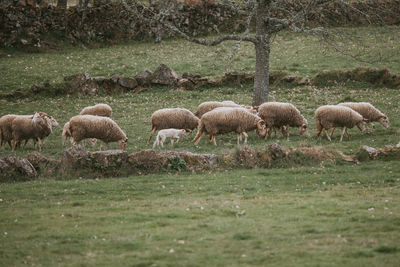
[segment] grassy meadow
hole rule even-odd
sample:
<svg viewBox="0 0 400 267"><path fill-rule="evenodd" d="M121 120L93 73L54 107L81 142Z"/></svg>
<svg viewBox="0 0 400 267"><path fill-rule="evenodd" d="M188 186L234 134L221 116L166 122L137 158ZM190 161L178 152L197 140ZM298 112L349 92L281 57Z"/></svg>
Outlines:
<svg viewBox="0 0 400 267"><path fill-rule="evenodd" d="M400 164L396 159L325 167L320 166L284 169L229 169L202 173L190 172L157 174L116 178L84 177L41 177L34 181L19 183L0 183L0 266L34 265L45 266L61 265L84 266L183 266L247 265L320 266L342 265L351 266L397 266L400 258ZM159 64L164 63L179 73L188 72L220 77L227 70L254 71L255 55L252 45L242 43L235 56L231 59L233 42L209 49L179 40L165 40L160 44L132 42L115 46L88 49L67 47L57 50L31 54L10 50L0 50L0 94L19 89L28 90L32 84L40 84L47 80L54 86L61 84L64 76L85 72L93 76L118 74L131 77L145 68L154 71ZM248 145L258 149L275 142L285 147L321 146L353 154L363 145L379 147L400 142L400 91L360 82L346 82L323 87L307 86L271 86L269 100L293 103L308 120L310 137L298 135L297 129L291 129L291 139L260 139L253 133L249 133ZM73 95L51 97L39 96L11 101L0 101L0 114L30 114L36 111L43 111L55 117L61 126L84 107L98 103L108 103L113 109L113 118L128 135L127 151L134 152L152 147L146 143L150 129L150 116L155 110L166 107L184 107L194 111L201 102L213 100L231 100L243 104L250 104L252 99L252 84L240 87L228 86L181 92L163 87L154 87L140 94L129 93L89 97ZM384 31L372 27L346 29L346 33L353 36L352 42L339 43L342 50L358 53L370 51L361 58L364 62L337 53L314 38L285 32L274 37L271 55L271 70L285 70L294 75L312 77L321 70L348 69L360 66L387 68L394 74L400 75L399 38L400 27L391 27ZM344 101L368 101L389 116L391 127L387 130L377 123L373 133L361 135L357 128L350 129L351 138L340 143L337 130L332 141L315 138L314 110L320 105L335 104ZM160 151L171 150L221 154L237 149L235 133L217 137L217 148L204 137L197 147L191 141L193 134L172 147L168 144ZM59 159L62 149L61 128L57 128L48 138L42 154ZM34 150L30 142L24 151L0 150L0 158L9 155L25 156ZM88 144L88 150L96 150Z"/></svg>

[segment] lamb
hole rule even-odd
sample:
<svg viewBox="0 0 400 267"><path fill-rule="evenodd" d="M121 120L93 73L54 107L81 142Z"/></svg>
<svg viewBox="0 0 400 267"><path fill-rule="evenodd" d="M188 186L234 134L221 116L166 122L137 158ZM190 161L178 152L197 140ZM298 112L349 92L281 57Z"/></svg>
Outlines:
<svg viewBox="0 0 400 267"><path fill-rule="evenodd" d="M216 108L221 107L242 107L232 101L227 101L219 102L215 101L211 101L209 102L204 102L199 105L196 112L194 114L199 118L201 118L203 114L204 114Z"/></svg>
<svg viewBox="0 0 400 267"><path fill-rule="evenodd" d="M371 131L372 133L373 127L374 127L372 122L377 121L385 128L388 129L390 126L389 120L387 116L380 111L371 104L367 102L344 102L346 103L341 103L337 105L349 107L362 115L364 119L368 120L368 122L371 126L370 132Z"/></svg>
<svg viewBox="0 0 400 267"><path fill-rule="evenodd" d="M75 146L81 141L88 138L95 138L100 140L108 146L108 143L113 142L117 142L120 149L125 150L128 139L122 129L112 119L105 117L89 115L78 115L71 118L69 122L69 126L64 129L62 139L66 141L66 138L71 137L72 138L71 143ZM100 146L101 151L102 146Z"/></svg>
<svg viewBox="0 0 400 267"><path fill-rule="evenodd" d="M283 134L289 137L289 127L299 127L299 134L302 135L307 131L308 122L307 121L295 106L290 103L274 102L263 103L258 109L258 114L266 123L267 128L269 133L273 129L277 128L281 130Z"/></svg>
<svg viewBox="0 0 400 267"><path fill-rule="evenodd" d="M105 104L95 104L97 105L85 107L80 113L79 115L91 115L107 117L111 117L112 113L112 109L109 105Z"/></svg>
<svg viewBox="0 0 400 267"><path fill-rule="evenodd" d="M13 141L12 150L14 151L16 147L20 145L21 141L26 140L24 147L29 139L33 139L34 142L39 141L39 151L41 151L43 144L43 140L52 132L52 128L55 120L50 116L43 112L34 113L33 117L27 116L17 116L12 122L12 131Z"/></svg>
<svg viewBox="0 0 400 267"><path fill-rule="evenodd" d="M0 131L1 145L4 150L5 148L6 141L8 143L10 148L12 148L11 140L12 141L13 140L12 131L12 122L15 118L20 117L33 118L33 115L21 115L7 114L9 115L5 115L0 118Z"/></svg>
<svg viewBox="0 0 400 267"><path fill-rule="evenodd" d="M186 136L186 130L184 129L164 129L159 131L156 137L156 139L153 145L153 147L154 149L157 145L163 147L163 143L165 142L166 138L171 138L171 145L175 144L174 143L174 139L176 139L178 143L179 139L183 136Z"/></svg>
<svg viewBox="0 0 400 267"><path fill-rule="evenodd" d="M350 137L347 131L347 128L352 128L356 125L360 129L363 134L365 130L365 119L357 112L345 106L331 105L326 105L318 108L315 113L316 119L317 137L320 137L321 131L325 128L324 132L330 142L333 134L333 130L329 137L327 130L333 127L343 127L341 136L340 141L341 142L345 133L348 139Z"/></svg>
<svg viewBox="0 0 400 267"><path fill-rule="evenodd" d="M243 108L235 108L223 107L221 108L217 108L204 114L201 118L197 134L193 141L198 144L200 140L205 134L209 134L211 142L212 140L215 146L216 144L216 134L222 134L232 132L237 132L237 143L239 144L242 138L242 133L245 137L244 143L247 144L247 132L256 129L256 133L260 136L264 137L266 133L265 122L258 116L254 114Z"/></svg>
<svg viewBox="0 0 400 267"><path fill-rule="evenodd" d="M161 109L154 112L151 117L152 129L147 143L149 144L152 137L157 130L167 129L171 128L180 129L184 129L189 132L190 132L197 127L200 121L192 112L184 108L164 108L166 109Z"/></svg>

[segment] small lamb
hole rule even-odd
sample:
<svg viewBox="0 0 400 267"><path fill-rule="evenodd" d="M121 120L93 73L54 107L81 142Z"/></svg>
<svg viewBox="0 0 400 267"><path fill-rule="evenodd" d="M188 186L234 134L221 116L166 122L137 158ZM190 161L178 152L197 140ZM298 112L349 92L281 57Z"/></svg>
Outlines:
<svg viewBox="0 0 400 267"><path fill-rule="evenodd" d="M174 143L174 139L176 139L177 143L182 136L186 136L186 130L184 129L175 129L172 128L168 129L164 129L159 131L156 137L156 139L153 145L153 149L154 147L161 145L162 148L164 143L166 139L167 138L171 138L171 145L175 144Z"/></svg>

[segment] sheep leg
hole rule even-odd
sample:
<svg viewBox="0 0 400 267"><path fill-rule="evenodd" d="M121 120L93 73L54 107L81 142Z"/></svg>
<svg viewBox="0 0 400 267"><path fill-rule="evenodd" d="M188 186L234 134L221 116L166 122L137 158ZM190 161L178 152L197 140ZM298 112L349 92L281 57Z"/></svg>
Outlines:
<svg viewBox="0 0 400 267"><path fill-rule="evenodd" d="M316 121L317 134L317 138L320 138L321 133L323 128L319 120Z"/></svg>
<svg viewBox="0 0 400 267"><path fill-rule="evenodd" d="M194 141L194 144L197 145L201 139L205 134L205 132L201 132L199 131L193 141ZM212 135L210 135L210 140L212 140Z"/></svg>
<svg viewBox="0 0 400 267"><path fill-rule="evenodd" d="M153 149L157 146L159 146L159 140L157 139L159 139L157 135L155 142L153 144Z"/></svg>
<svg viewBox="0 0 400 267"><path fill-rule="evenodd" d="M241 141L242 137L241 139L241 134L239 133L237 133L237 145L239 145Z"/></svg>
<svg viewBox="0 0 400 267"><path fill-rule="evenodd" d="M346 127L343 127L340 139L340 142L342 142L343 137L346 131Z"/></svg>
<svg viewBox="0 0 400 267"><path fill-rule="evenodd" d="M248 134L245 132L241 133L245 136L244 144L248 144L247 143Z"/></svg>
<svg viewBox="0 0 400 267"><path fill-rule="evenodd" d="M16 139L13 139L12 147L12 151L14 151L16 147L17 143Z"/></svg>
<svg viewBox="0 0 400 267"><path fill-rule="evenodd" d="M347 129L346 127L345 134L349 141L350 137L350 136L347 130Z"/></svg>
<svg viewBox="0 0 400 267"><path fill-rule="evenodd" d="M212 138L214 145L217 146L216 141L216 136L214 135L213 134Z"/></svg>
<svg viewBox="0 0 400 267"><path fill-rule="evenodd" d="M335 127L333 127L331 132L330 136L332 139L333 134L335 130Z"/></svg>
<svg viewBox="0 0 400 267"><path fill-rule="evenodd" d="M371 122L367 123L371 126L370 127L368 130L368 133L372 133L374 129L374 124Z"/></svg>
<svg viewBox="0 0 400 267"><path fill-rule="evenodd" d="M327 129L324 129L324 132L328 140L331 141L331 139L328 133Z"/></svg>
<svg viewBox="0 0 400 267"><path fill-rule="evenodd" d="M156 130L156 129L157 128L153 127L147 142L149 144L151 139L154 134Z"/></svg>
<svg viewBox="0 0 400 267"><path fill-rule="evenodd" d="M174 143L174 139L172 138L171 138L171 145L172 147Z"/></svg>

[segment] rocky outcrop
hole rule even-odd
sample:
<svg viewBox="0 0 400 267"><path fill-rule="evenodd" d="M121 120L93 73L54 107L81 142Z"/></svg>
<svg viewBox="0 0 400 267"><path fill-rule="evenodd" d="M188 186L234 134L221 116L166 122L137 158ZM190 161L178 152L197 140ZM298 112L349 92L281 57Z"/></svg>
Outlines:
<svg viewBox="0 0 400 267"><path fill-rule="evenodd" d="M9 179L13 179L17 181L23 181L33 179L38 175L37 171L27 159L13 156L10 155L0 159L0 182L7 181Z"/></svg>

